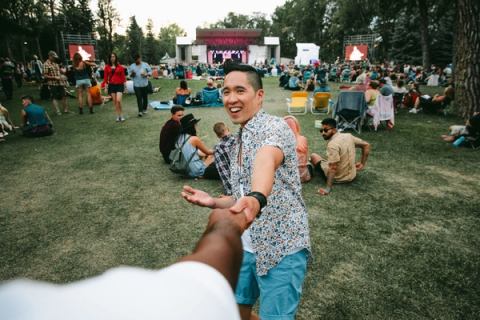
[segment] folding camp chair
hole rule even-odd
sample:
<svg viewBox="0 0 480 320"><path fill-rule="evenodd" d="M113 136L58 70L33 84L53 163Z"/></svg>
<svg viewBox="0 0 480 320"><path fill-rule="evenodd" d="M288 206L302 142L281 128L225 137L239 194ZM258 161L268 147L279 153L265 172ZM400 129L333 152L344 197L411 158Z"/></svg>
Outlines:
<svg viewBox="0 0 480 320"><path fill-rule="evenodd" d="M327 92L318 92L314 94L313 98L310 98L310 110L312 114L329 114L331 111L331 104L333 104L333 101L329 98L331 98L331 94Z"/></svg>
<svg viewBox="0 0 480 320"><path fill-rule="evenodd" d="M291 93L291 98L287 98L287 110L289 114L307 114L308 93L304 91L295 91Z"/></svg>
<svg viewBox="0 0 480 320"><path fill-rule="evenodd" d="M224 104L223 103L220 98L220 93L218 89L213 90L209 90L203 89L202 91L201 98L203 107L204 106L221 106Z"/></svg>
<svg viewBox="0 0 480 320"><path fill-rule="evenodd" d="M367 106L365 99L364 92L360 91L341 91L338 97L338 99L333 110L333 118L335 118L337 122L337 128L342 131L350 129L354 130L360 134L362 126L364 122L366 114Z"/></svg>
<svg viewBox="0 0 480 320"><path fill-rule="evenodd" d="M393 96L391 95L388 96L378 95L376 99L374 107L368 109L367 113L373 117L373 122L374 130L377 131L378 127L382 121L388 121L392 128L394 124L394 116L395 114L393 102Z"/></svg>

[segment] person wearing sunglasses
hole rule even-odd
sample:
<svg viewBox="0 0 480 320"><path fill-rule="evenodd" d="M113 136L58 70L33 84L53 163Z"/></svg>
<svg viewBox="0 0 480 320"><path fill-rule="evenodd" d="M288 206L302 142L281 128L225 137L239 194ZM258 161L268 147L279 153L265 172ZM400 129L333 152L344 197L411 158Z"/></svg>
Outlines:
<svg viewBox="0 0 480 320"><path fill-rule="evenodd" d="M319 154L312 153L311 158L311 162L317 170L326 181L326 187L318 190L318 194L325 195L331 194L333 183L344 183L354 181L357 171L361 171L365 166L370 150L370 144L365 141L350 134L337 132L336 125L336 120L331 118L327 118L322 121L320 132L322 136L327 142L327 159L322 158ZM357 163L355 158L356 152L356 148L361 148L361 161Z"/></svg>

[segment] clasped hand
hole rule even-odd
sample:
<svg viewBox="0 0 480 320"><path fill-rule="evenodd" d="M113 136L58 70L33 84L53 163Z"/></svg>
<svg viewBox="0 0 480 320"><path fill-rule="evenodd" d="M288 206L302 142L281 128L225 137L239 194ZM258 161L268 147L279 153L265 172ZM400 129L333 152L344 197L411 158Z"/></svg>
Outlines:
<svg viewBox="0 0 480 320"><path fill-rule="evenodd" d="M244 196L235 202L229 209L230 213L238 214L242 213L245 215L248 225L250 225L256 217L260 210L260 205L257 199L253 197L248 196ZM214 209L217 208L215 199L205 192L188 186L184 186L181 194L184 199L189 202L200 206Z"/></svg>

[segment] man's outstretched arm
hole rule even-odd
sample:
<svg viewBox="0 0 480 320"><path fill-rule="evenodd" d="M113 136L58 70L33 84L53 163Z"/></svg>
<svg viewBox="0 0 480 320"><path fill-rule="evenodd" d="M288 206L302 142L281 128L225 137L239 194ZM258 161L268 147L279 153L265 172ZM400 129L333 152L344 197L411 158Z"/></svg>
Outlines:
<svg viewBox="0 0 480 320"><path fill-rule="evenodd" d="M209 222L203 235L197 244L192 254L184 257L179 261L194 261L206 264L214 268L224 276L230 284L233 290L235 289L243 256L243 250L240 237L243 232L248 226L245 214L233 214L227 209L217 209L212 211L209 218Z"/></svg>

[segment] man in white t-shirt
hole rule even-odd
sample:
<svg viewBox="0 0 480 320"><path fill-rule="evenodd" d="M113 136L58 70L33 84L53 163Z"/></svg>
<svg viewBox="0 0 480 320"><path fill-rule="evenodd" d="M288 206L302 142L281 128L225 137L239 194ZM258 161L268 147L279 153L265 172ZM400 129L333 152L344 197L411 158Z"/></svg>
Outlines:
<svg viewBox="0 0 480 320"><path fill-rule="evenodd" d="M227 319L240 320L239 313L232 290L236 285L242 259L241 235L247 226L245 214L234 214L226 210L214 210L210 216L207 228L192 254L183 258L179 262L160 270L149 270L132 267L120 267L110 270L99 276L65 285L59 285L29 280L15 280L0 286L0 319L14 320L19 319L57 320L94 319L170 319L186 320L195 319L222 320Z"/></svg>

